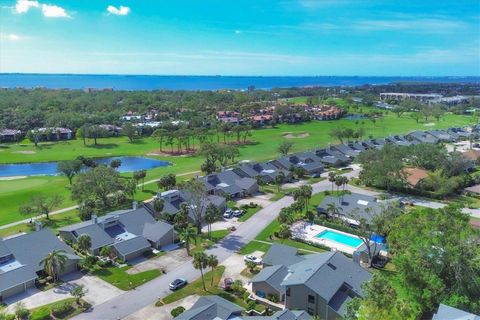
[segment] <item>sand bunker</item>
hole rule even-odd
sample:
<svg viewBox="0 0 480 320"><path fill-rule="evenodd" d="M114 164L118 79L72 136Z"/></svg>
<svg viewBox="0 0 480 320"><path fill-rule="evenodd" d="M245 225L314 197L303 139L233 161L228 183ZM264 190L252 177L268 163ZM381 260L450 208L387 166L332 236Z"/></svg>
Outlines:
<svg viewBox="0 0 480 320"><path fill-rule="evenodd" d="M434 123L425 123L424 126L433 126L436 124Z"/></svg>
<svg viewBox="0 0 480 320"><path fill-rule="evenodd" d="M37 152L33 151L26 150L24 151L15 151L11 153L24 154L34 154Z"/></svg>
<svg viewBox="0 0 480 320"><path fill-rule="evenodd" d="M0 181L6 181L15 180L27 178L27 176L10 176L8 177L0 177Z"/></svg>
<svg viewBox="0 0 480 320"><path fill-rule="evenodd" d="M310 136L310 134L308 133L296 133L286 132L288 133L283 133L282 135L284 138L291 139L306 138Z"/></svg>

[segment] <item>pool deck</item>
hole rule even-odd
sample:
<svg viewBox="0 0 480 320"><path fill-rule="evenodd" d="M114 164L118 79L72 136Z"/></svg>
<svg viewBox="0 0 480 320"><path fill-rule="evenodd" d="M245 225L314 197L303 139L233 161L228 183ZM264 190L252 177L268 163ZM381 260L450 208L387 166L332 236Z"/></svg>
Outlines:
<svg viewBox="0 0 480 320"><path fill-rule="evenodd" d="M338 233L346 235L351 237L360 239L358 236L337 230L314 224L312 225L307 222L299 221L292 225L291 228L292 238L301 239L305 241L316 243L332 248L334 250L340 251L349 254L353 254L354 251L364 243L362 242L358 247L353 247L346 245L342 244L338 242L326 239L320 239L315 237L322 232L328 230Z"/></svg>

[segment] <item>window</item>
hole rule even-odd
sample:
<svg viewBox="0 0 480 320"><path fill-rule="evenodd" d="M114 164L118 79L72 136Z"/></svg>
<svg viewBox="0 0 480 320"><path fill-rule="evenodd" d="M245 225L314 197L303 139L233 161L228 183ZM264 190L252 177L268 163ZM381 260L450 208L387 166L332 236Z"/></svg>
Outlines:
<svg viewBox="0 0 480 320"><path fill-rule="evenodd" d="M286 291L286 296L290 296L290 288L287 288Z"/></svg>
<svg viewBox="0 0 480 320"><path fill-rule="evenodd" d="M308 295L308 303L315 303L315 296L311 295Z"/></svg>
<svg viewBox="0 0 480 320"><path fill-rule="evenodd" d="M307 312L311 315L315 314L314 313L313 309L311 308L307 308Z"/></svg>

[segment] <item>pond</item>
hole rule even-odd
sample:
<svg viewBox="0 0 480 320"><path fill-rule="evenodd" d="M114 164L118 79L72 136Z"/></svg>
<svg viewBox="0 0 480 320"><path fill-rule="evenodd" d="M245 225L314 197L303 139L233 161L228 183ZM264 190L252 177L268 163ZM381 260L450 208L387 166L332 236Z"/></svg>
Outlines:
<svg viewBox="0 0 480 320"><path fill-rule="evenodd" d="M351 120L358 120L364 119L368 118L364 115L360 114L350 114L348 115L343 117L342 119Z"/></svg>
<svg viewBox="0 0 480 320"><path fill-rule="evenodd" d="M0 177L23 176L46 175L57 175L58 173L57 168L58 162L42 162L38 163L5 164L0 164ZM93 160L99 164L104 164L108 165L112 160L116 159L121 160L121 165L118 169L119 172L130 172L144 169L146 170L161 167L165 167L170 165L169 162L143 157L123 156L125 157L120 157L98 158Z"/></svg>

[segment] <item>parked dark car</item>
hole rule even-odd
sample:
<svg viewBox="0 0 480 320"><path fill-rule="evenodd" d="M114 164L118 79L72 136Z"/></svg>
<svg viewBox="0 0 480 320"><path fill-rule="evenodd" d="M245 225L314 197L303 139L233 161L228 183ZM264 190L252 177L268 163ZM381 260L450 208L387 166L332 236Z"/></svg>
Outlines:
<svg viewBox="0 0 480 320"><path fill-rule="evenodd" d="M223 284L223 289L226 291L230 291L231 289L231 287L234 282L232 278L225 278Z"/></svg>

